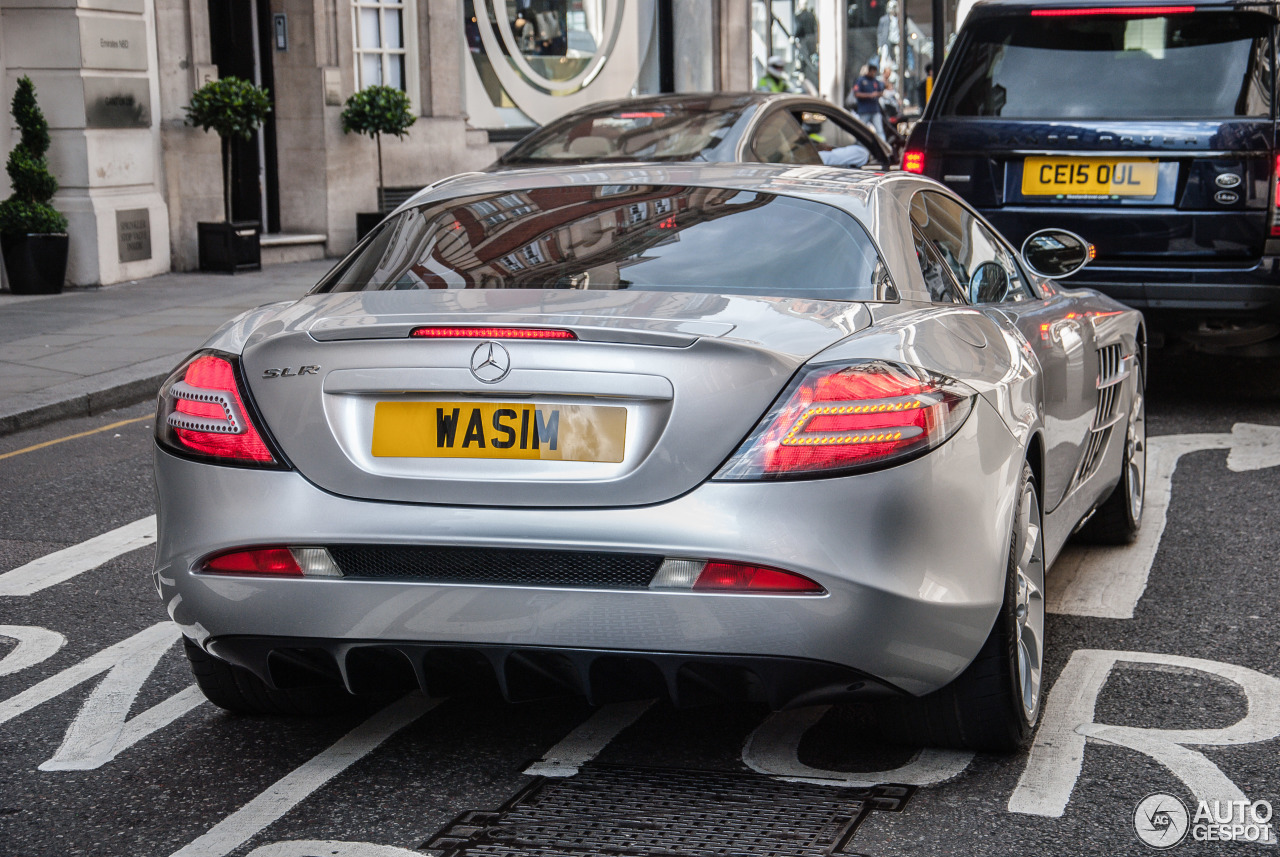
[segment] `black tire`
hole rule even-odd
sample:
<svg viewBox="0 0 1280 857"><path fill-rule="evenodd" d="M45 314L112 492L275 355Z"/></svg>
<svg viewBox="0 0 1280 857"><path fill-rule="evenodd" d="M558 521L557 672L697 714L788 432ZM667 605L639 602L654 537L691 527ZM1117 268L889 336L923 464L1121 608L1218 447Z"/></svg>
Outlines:
<svg viewBox="0 0 1280 857"><path fill-rule="evenodd" d="M1145 381L1141 366L1134 369L1136 385L1135 392L1126 423L1121 478L1111 493L1076 535L1080 542L1102 545L1120 545L1133 543L1141 526L1146 478Z"/></svg>
<svg viewBox="0 0 1280 857"><path fill-rule="evenodd" d="M224 710L244 714L312 717L323 716L339 712L349 707L354 698L341 689L328 687L310 687L279 690L272 688L248 670L226 662L207 653L191 640L183 636L184 648L197 684L208 700Z"/></svg>
<svg viewBox="0 0 1280 857"><path fill-rule="evenodd" d="M1019 638L1024 632L1018 620L1020 543L1019 534L1020 516L1017 512L1011 537L1003 605L989 636L973 662L950 685L921 698L896 700L879 707L880 734L897 743L994 752L1010 752L1025 748L1030 743L1039 714L1041 698L1040 677L1043 652L1044 611L1043 588L1043 543L1038 534L1041 522L1034 478L1029 465L1024 464L1018 495L1020 506L1029 490L1037 536L1030 553L1038 563L1031 576L1038 577L1038 605L1027 612L1038 610L1038 648L1030 696L1034 699L1029 713L1024 703L1023 684L1019 667Z"/></svg>

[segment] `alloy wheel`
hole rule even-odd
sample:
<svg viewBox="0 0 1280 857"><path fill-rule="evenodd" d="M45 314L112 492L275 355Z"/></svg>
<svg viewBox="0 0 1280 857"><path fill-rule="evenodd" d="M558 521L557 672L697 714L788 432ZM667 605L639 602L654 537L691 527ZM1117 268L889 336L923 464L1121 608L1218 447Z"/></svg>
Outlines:
<svg viewBox="0 0 1280 857"><path fill-rule="evenodd" d="M1017 564L1016 572L1015 631L1016 646L1015 657L1017 688L1024 715L1028 723L1034 726L1039 714L1045 619L1044 584L1044 549L1038 500L1034 485L1028 481L1018 501L1015 552Z"/></svg>
<svg viewBox="0 0 1280 857"><path fill-rule="evenodd" d="M1126 435L1125 454L1125 473L1128 492L1127 502L1130 519L1135 525L1141 521L1143 511L1146 465L1145 398L1141 374L1137 379L1137 388L1130 411Z"/></svg>

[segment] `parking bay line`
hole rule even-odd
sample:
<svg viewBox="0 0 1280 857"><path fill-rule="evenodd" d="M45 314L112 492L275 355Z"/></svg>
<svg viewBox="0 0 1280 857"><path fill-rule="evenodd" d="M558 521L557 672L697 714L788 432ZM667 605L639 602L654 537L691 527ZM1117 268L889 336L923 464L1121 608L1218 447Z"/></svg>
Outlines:
<svg viewBox="0 0 1280 857"><path fill-rule="evenodd" d="M171 857L225 857L280 818L329 781L375 749L390 737L434 708L443 700L427 698L415 691L387 706L363 722L326 749L280 779L248 803L225 818L201 836L174 853Z"/></svg>
<svg viewBox="0 0 1280 857"><path fill-rule="evenodd" d="M154 543L156 539L156 515L151 515L80 543L44 556L10 571L0 574L0 596L27 596L91 570L120 555Z"/></svg>
<svg viewBox="0 0 1280 857"><path fill-rule="evenodd" d="M532 776L559 777L571 777L578 773L580 767L595 757L622 731L636 722L655 702L654 698L610 704L603 706L548 751L543 758L529 766L523 773Z"/></svg>
<svg viewBox="0 0 1280 857"><path fill-rule="evenodd" d="M1144 521L1134 544L1114 547L1067 545L1046 578L1046 608L1049 613L1132 620L1138 602L1145 591L1152 566L1166 525L1174 472L1182 455L1203 450L1230 449L1227 467L1231 472L1244 472L1280 466L1280 427L1243 424L1234 425L1231 433L1174 435L1149 438Z"/></svg>

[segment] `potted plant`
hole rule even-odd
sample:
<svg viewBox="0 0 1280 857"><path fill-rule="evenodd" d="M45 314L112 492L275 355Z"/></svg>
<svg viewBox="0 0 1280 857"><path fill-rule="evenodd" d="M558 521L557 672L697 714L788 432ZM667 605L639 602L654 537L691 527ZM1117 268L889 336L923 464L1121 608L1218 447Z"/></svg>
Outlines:
<svg viewBox="0 0 1280 857"><path fill-rule="evenodd" d="M199 269L234 272L241 269L260 268L260 223L256 221L233 221L231 203L231 142L236 136L248 142L271 110L269 94L266 90L240 78L227 77L206 83L192 94L191 102L186 108L187 124L214 131L220 136L223 174L224 222L198 222Z"/></svg>
<svg viewBox="0 0 1280 857"><path fill-rule="evenodd" d="M48 203L58 189L57 181L48 169L45 154L50 144L48 125L37 103L34 85L28 76L19 79L12 103L12 112L21 135L20 141L10 154L6 168L12 184L13 194L0 204L0 242L11 291L18 294L51 294L61 292L65 279L68 255L67 219Z"/></svg>
<svg viewBox="0 0 1280 857"><path fill-rule="evenodd" d="M378 209L377 213L357 212L357 241L369 232L386 214L381 145L381 135L390 133L402 139L408 128L417 120L410 110L410 101L406 93L394 87L379 85L372 85L353 94L346 102L341 115L343 133L356 133L373 137L377 143L378 165Z"/></svg>

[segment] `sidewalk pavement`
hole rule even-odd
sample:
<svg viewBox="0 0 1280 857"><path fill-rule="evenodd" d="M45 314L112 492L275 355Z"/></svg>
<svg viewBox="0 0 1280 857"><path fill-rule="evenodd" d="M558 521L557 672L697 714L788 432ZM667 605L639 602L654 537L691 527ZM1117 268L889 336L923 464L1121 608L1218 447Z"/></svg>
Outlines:
<svg viewBox="0 0 1280 857"><path fill-rule="evenodd" d="M333 259L267 266L261 271L237 274L177 273L97 289L69 290L59 295L20 296L0 291L0 436L64 417L81 416L136 402L155 395L164 379L226 320L254 306L300 297L333 265Z"/></svg>

